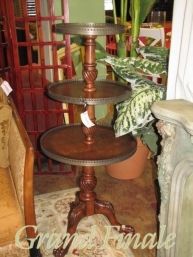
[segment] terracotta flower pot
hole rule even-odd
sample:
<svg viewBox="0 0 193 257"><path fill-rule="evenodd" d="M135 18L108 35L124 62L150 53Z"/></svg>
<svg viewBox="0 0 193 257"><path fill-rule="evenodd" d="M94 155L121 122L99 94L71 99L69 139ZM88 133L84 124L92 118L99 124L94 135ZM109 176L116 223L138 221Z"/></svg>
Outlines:
<svg viewBox="0 0 193 257"><path fill-rule="evenodd" d="M137 138L137 149L134 155L131 157L123 161L110 165L106 166L106 170L109 175L115 178L125 180L133 179L139 177L143 172L145 168L146 162L147 164L147 159L149 151L146 145L144 145L140 139L141 138Z"/></svg>

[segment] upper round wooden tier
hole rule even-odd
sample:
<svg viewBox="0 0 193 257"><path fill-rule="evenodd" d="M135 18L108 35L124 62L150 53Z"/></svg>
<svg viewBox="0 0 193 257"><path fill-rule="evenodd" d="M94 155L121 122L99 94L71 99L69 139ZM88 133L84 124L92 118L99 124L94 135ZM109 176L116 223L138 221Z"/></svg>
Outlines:
<svg viewBox="0 0 193 257"><path fill-rule="evenodd" d="M60 33L76 35L91 35L95 36L112 35L116 34L123 33L125 30L124 26L116 24L102 23L61 23L55 25L55 31Z"/></svg>
<svg viewBox="0 0 193 257"><path fill-rule="evenodd" d="M58 82L52 83L48 85L47 92L50 97L56 100L61 102L77 104L81 105L86 104L93 105L113 103L117 103L125 100L129 98L131 93L130 87L122 83L109 80L96 80L94 83L96 87L96 91L88 93L84 91L85 83L83 80L65 80Z"/></svg>
<svg viewBox="0 0 193 257"><path fill-rule="evenodd" d="M128 134L120 137L116 138L115 137L113 129L109 127L99 126L94 126L95 132L93 137L95 141L92 145L88 145L84 143L85 138L82 129L82 125L63 125L58 127L50 129L43 134L40 140L41 150L50 158L60 162L72 165L85 166L96 166L107 165L121 161L131 156L135 153L136 149L136 141L134 137Z"/></svg>

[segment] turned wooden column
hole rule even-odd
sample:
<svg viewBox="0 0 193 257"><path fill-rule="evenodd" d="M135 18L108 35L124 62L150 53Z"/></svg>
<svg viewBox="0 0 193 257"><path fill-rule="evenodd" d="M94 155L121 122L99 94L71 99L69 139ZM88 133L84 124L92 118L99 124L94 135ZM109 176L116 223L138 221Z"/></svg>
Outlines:
<svg viewBox="0 0 193 257"><path fill-rule="evenodd" d="M93 94L96 90L95 84L94 83L97 77L98 73L97 69L96 68L96 60L95 56L96 44L96 36L86 36L84 46L85 44L85 53L83 69L82 75L85 82L84 93L85 91L85 97L88 98L92 98ZM89 128L88 128L83 125L83 132L85 136L85 144L89 145L94 143L94 136L95 128L94 126ZM95 109L94 105L88 105L87 107L86 105L86 110L90 119L94 124L96 119L95 116Z"/></svg>
<svg viewBox="0 0 193 257"><path fill-rule="evenodd" d="M86 36L84 44L85 46L85 55L82 75L85 82L84 93L85 91L85 97L92 98L94 92L96 92L96 88L94 83L97 77L98 72L96 68L96 60L95 56L96 44L96 36ZM82 175L80 179L80 192L79 197L80 201L85 202L86 214L88 216L94 214L94 203L96 196L94 189L97 183L96 177L95 176L95 172L93 167L82 167ZM95 140L94 141L95 126L89 128L83 125L83 132L85 136L85 144L89 145L94 144ZM95 109L94 105L87 105L86 108L89 118L94 124L96 119L95 116Z"/></svg>
<svg viewBox="0 0 193 257"><path fill-rule="evenodd" d="M96 36L86 36L84 46L85 44L85 54L84 63L83 68L84 66L83 73L82 71L83 78L86 84L85 85L84 91L87 93L88 93L96 91L96 86L95 88L94 81L96 80L98 73L97 69L96 68L96 59L95 55L96 43Z"/></svg>
<svg viewBox="0 0 193 257"><path fill-rule="evenodd" d="M94 202L96 198L96 194L94 191L95 188L97 183L97 180L95 176L94 168L92 167L83 167L83 170L82 175L80 179L80 190L79 197L80 201L81 201L85 202L86 208L86 216L89 216L94 214L95 213L94 208Z"/></svg>

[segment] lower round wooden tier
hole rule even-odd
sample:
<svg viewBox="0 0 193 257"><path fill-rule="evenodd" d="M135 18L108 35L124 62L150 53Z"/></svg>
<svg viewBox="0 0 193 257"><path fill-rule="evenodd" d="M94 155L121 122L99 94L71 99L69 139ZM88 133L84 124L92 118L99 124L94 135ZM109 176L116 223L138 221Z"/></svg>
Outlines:
<svg viewBox="0 0 193 257"><path fill-rule="evenodd" d="M113 129L109 127L99 126L96 125L94 129L94 144L88 145L84 143L84 136L81 125L63 125L58 127L50 129L41 136L40 143L43 153L50 158L60 162L72 165L85 166L96 166L107 165L121 161L131 156L135 153L136 149L136 140L130 135L126 135L121 137L115 138Z"/></svg>

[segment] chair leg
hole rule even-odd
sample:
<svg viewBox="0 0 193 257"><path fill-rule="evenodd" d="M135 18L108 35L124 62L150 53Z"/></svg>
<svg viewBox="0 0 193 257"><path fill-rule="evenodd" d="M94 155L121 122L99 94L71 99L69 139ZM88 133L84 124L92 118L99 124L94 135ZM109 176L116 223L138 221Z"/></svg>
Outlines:
<svg viewBox="0 0 193 257"><path fill-rule="evenodd" d="M43 257L40 251L40 249L37 249L37 243L38 243L36 239L36 243L35 241L34 245L32 249L30 249L30 257Z"/></svg>

